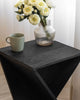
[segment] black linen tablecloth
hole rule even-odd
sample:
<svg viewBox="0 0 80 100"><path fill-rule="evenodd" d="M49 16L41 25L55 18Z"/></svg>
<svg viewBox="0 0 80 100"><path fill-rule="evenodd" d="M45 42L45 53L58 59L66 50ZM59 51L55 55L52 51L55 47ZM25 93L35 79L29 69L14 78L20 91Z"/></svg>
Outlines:
<svg viewBox="0 0 80 100"><path fill-rule="evenodd" d="M80 60L80 51L76 49L63 44L56 41L54 41L52 46L44 47L37 46L35 43L35 41L25 42L25 47L23 52L17 53L11 51L11 47L7 47L3 48L0 49L0 57L3 69L9 86L14 100L56 100L57 97L72 74L77 66Z"/></svg>

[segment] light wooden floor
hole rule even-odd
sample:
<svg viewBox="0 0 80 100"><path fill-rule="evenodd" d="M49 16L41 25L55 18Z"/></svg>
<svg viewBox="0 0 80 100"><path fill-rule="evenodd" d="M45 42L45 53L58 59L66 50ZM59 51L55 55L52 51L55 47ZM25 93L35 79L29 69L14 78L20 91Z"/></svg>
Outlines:
<svg viewBox="0 0 80 100"><path fill-rule="evenodd" d="M0 65L0 100L13 100L8 87L4 74Z"/></svg>
<svg viewBox="0 0 80 100"><path fill-rule="evenodd" d="M80 64L79 64L74 73L72 79L72 100L80 100Z"/></svg>
<svg viewBox="0 0 80 100"><path fill-rule="evenodd" d="M0 100L13 100L10 92L5 78L3 71L1 67L1 64L0 66ZM58 97L58 100L70 100L70 79L68 82Z"/></svg>

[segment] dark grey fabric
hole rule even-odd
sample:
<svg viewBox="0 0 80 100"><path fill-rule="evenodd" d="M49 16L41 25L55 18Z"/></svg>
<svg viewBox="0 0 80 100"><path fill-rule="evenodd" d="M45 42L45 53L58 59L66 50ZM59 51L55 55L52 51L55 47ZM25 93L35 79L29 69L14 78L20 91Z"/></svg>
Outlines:
<svg viewBox="0 0 80 100"><path fill-rule="evenodd" d="M80 60L80 51L76 49L63 44L56 41L54 41L52 46L44 47L37 46L35 43L35 41L29 41L31 42L26 42L25 45L24 51L19 53L15 53L11 51L11 47L7 47L3 48L0 49L0 57L1 61L6 77L7 80L12 94L14 99L15 100L56 100L56 98L68 80L71 75L74 71L78 64Z"/></svg>

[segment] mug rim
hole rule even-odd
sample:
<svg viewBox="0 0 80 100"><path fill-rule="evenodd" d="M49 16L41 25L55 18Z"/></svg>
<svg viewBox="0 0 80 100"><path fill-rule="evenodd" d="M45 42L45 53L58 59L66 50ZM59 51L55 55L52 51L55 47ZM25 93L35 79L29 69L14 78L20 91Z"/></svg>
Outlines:
<svg viewBox="0 0 80 100"><path fill-rule="evenodd" d="M10 34L9 37L12 38L20 38L24 37L24 34L22 33L13 33L15 34ZM14 35L22 35L18 37L17 36L15 37Z"/></svg>

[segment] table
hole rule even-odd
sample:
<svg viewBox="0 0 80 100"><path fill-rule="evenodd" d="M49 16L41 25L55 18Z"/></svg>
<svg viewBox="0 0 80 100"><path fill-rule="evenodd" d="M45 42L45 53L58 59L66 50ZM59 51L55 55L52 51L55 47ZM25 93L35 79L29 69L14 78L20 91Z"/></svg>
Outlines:
<svg viewBox="0 0 80 100"><path fill-rule="evenodd" d="M11 51L11 47L7 47L3 48L0 49L0 58L3 69L9 86L11 92L14 100L56 100L57 97L72 74L77 66L80 60L80 51L76 49L69 46L68 46L56 41L54 41L52 46L44 47L37 46L35 43L35 41L25 42L25 47L23 52L17 53Z"/></svg>

